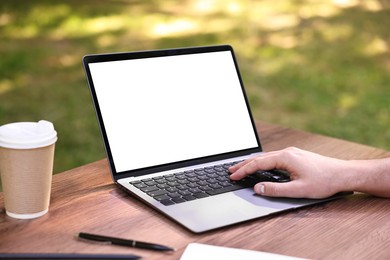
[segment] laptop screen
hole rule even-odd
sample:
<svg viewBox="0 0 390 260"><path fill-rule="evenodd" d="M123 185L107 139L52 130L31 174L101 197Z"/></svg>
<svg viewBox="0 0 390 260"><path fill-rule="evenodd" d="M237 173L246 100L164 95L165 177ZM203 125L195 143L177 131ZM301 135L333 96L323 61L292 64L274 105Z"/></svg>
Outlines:
<svg viewBox="0 0 390 260"><path fill-rule="evenodd" d="M224 50L203 53L172 55L97 62L88 63L96 100L101 114L101 125L105 133L116 172L123 172L207 157L255 148L260 146L241 84L239 74L231 51Z"/></svg>

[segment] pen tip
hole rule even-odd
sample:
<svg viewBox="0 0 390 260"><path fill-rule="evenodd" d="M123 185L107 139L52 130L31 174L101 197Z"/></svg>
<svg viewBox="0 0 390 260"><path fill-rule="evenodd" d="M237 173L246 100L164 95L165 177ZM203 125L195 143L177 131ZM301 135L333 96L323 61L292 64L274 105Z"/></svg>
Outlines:
<svg viewBox="0 0 390 260"><path fill-rule="evenodd" d="M164 251L176 251L176 249L174 248L169 247L165 246L164 245L161 249Z"/></svg>
<svg viewBox="0 0 390 260"><path fill-rule="evenodd" d="M167 246L161 245L155 245L157 244L153 245L147 248L159 251L175 251L175 249Z"/></svg>

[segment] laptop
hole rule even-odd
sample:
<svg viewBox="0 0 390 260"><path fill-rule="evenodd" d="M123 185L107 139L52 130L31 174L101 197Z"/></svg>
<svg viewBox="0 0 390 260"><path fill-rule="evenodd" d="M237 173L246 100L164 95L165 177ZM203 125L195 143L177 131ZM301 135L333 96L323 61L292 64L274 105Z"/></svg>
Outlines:
<svg viewBox="0 0 390 260"><path fill-rule="evenodd" d="M245 180L241 182L230 182L227 169L233 164L259 154L263 153L233 49L230 45L208 46L109 54L86 55L83 60L85 70L107 155L113 180L117 185L147 204L193 232L198 233L207 231L332 199L319 200L260 197L254 193L252 180ZM274 175L276 179L284 177Z"/></svg>

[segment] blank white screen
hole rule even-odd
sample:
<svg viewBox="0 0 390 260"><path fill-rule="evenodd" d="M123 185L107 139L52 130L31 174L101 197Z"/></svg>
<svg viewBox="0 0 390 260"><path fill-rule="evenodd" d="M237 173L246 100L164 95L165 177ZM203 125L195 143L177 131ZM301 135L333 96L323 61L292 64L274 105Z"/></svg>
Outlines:
<svg viewBox="0 0 390 260"><path fill-rule="evenodd" d="M232 56L229 51L117 61L94 63L89 65L106 132L117 172L131 170L246 149L258 146Z"/></svg>

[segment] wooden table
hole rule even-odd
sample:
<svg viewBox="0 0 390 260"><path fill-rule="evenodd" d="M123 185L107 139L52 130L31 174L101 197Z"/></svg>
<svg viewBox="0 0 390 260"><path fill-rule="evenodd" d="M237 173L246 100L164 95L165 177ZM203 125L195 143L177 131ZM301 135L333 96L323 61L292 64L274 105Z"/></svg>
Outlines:
<svg viewBox="0 0 390 260"><path fill-rule="evenodd" d="M106 159L54 175L49 213L42 217L32 220L16 220L5 215L3 197L0 193L0 252L102 253L137 254L146 259L179 259L187 245L192 242L262 251L314 259L390 259L390 201L359 193L342 199L247 222L201 234L193 234L119 189L111 181ZM261 122L257 123L264 150L269 151L294 146L326 155L344 159L363 159L389 157L390 152L350 142L318 135ZM165 244L178 249L173 253L163 253L117 246L96 244L79 241L73 236L81 231L123 237Z"/></svg>

